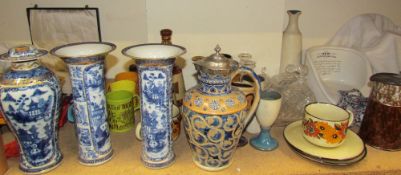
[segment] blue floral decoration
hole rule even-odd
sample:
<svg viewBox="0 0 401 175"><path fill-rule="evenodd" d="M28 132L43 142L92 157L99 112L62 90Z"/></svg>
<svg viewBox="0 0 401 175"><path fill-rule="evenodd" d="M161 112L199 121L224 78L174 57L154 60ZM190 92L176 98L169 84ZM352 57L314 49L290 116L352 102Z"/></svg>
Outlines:
<svg viewBox="0 0 401 175"><path fill-rule="evenodd" d="M229 107L233 107L235 103L234 100L230 99L226 99L225 104Z"/></svg>
<svg viewBox="0 0 401 175"><path fill-rule="evenodd" d="M185 98L184 96L184 101L189 101L192 97L193 96L189 93L186 93Z"/></svg>
<svg viewBox="0 0 401 175"><path fill-rule="evenodd" d="M203 104L203 100L201 98L197 97L194 101L194 104L199 107L200 106Z"/></svg>
<svg viewBox="0 0 401 175"><path fill-rule="evenodd" d="M240 102L240 103L244 103L245 101L245 100L244 96L238 95L237 98Z"/></svg>
<svg viewBox="0 0 401 175"><path fill-rule="evenodd" d="M212 100L212 101L209 105L210 108L214 110L215 110L219 109L220 105L219 104L216 100Z"/></svg>

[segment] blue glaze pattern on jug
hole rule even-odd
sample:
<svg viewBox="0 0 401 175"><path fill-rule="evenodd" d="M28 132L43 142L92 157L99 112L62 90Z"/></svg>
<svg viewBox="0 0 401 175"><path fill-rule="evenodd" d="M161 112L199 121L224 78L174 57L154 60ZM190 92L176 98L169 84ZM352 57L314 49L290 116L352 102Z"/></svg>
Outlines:
<svg viewBox="0 0 401 175"><path fill-rule="evenodd" d="M122 52L125 55L135 59L139 74L139 81L141 104L141 131L143 140L142 143L142 150L141 159L145 166L151 168L163 168L172 164L176 158L173 150L172 131L171 125L172 121L172 72L175 60L175 57L185 53L185 48L175 45L151 44L142 44L125 48Z"/></svg>
<svg viewBox="0 0 401 175"><path fill-rule="evenodd" d="M12 62L11 70L6 71L1 80L0 91L0 108L4 115L8 125L18 141L20 148L20 169L25 173L31 174L44 173L58 166L63 158L58 145L57 136L57 130L61 98L61 90L58 79L51 71L37 62L38 57L45 55L47 51L37 49L32 46L21 46L12 49L7 53L0 56L0 58Z"/></svg>
<svg viewBox="0 0 401 175"><path fill-rule="evenodd" d="M230 165L233 156L238 142L243 130L245 117L243 117L245 112L241 111L226 115L215 115L201 114L190 110L190 108L184 106L182 111L183 115L188 117L184 121L184 126L189 137L188 141L192 151L197 153L193 157L193 158L196 165L202 167L209 167L204 169L213 171L221 168L218 167L226 167Z"/></svg>
<svg viewBox="0 0 401 175"><path fill-rule="evenodd" d="M83 43L77 43L69 44L52 49L51 53L59 57L63 58L69 68L74 104L75 127L79 145L79 160L81 164L88 165L98 165L106 162L111 159L113 152L111 144L109 128L106 121L107 117L104 76L104 61L106 54L115 49L115 45L110 43L87 42ZM93 46L92 50L95 50L95 53L91 53L90 49L86 52L85 48L88 48ZM81 52L85 53L84 55L75 55Z"/></svg>

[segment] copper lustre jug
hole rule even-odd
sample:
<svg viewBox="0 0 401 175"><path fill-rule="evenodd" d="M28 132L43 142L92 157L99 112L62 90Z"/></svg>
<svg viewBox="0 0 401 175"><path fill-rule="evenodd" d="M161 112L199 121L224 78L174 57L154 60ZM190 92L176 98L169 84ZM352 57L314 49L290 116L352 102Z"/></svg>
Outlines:
<svg viewBox="0 0 401 175"><path fill-rule="evenodd" d="M370 78L372 85L372 89L359 133L360 137L369 145L376 148L389 151L401 150L401 74L385 73L379 73L374 75Z"/></svg>

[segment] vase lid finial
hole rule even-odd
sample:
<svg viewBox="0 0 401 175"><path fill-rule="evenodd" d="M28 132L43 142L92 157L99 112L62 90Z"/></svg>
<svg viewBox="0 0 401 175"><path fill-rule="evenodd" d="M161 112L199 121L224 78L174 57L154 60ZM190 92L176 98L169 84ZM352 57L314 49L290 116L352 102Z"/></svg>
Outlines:
<svg viewBox="0 0 401 175"><path fill-rule="evenodd" d="M215 53L210 55L211 56L201 58L197 58L194 64L202 70L206 71L207 70L212 70L212 71L216 70L222 71L226 71L229 73L238 68L238 64L235 60L225 57L225 55L220 53L221 51L221 47L217 44L215 48L214 49Z"/></svg>
<svg viewBox="0 0 401 175"><path fill-rule="evenodd" d="M36 60L39 57L47 54L48 52L45 50L43 50L39 49L32 45L21 45L11 48L10 48L8 52L1 55L0 56L0 60L3 60L13 62L20 62Z"/></svg>

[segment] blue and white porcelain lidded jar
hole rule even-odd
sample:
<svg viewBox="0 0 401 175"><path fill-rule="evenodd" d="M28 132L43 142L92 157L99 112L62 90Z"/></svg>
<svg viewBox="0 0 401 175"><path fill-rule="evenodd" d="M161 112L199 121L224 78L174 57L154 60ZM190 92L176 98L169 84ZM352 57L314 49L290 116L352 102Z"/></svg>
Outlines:
<svg viewBox="0 0 401 175"><path fill-rule="evenodd" d="M135 59L139 74L139 81L141 105L141 130L143 139L142 144L142 150L141 159L145 166L151 168L163 168L173 164L175 157L173 150L172 131L171 125L172 121L172 72L175 60L175 58L185 53L186 49L180 46L175 45L153 44L142 44L128 47L123 49L122 53L127 56Z"/></svg>
<svg viewBox="0 0 401 175"><path fill-rule="evenodd" d="M111 145L109 128L106 121L107 117L105 91L104 68L104 60L107 54L116 48L115 44L103 42L83 42L79 43L73 43L57 47L51 50L51 54L60 57L68 65L72 88L76 132L79 144L79 160L81 164L90 166L102 164L111 159L113 152Z"/></svg>
<svg viewBox="0 0 401 175"><path fill-rule="evenodd" d="M38 49L30 45L26 45L10 49L8 53L0 55L0 61L11 61L11 68L1 77L0 90L0 108L10 129L16 137L20 148L20 168L24 173L31 174L41 174L57 167L63 158L58 145L57 136L57 130L61 98L61 90L59 82L55 75L47 68L39 64L38 58L47 54L47 51Z"/></svg>

